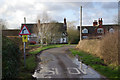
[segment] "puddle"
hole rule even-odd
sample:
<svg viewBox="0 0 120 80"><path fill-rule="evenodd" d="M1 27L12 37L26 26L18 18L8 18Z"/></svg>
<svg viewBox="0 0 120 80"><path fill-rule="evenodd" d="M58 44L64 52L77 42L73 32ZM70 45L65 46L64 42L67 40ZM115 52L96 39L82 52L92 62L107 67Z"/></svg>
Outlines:
<svg viewBox="0 0 120 80"><path fill-rule="evenodd" d="M66 71L68 74L69 75L76 75L74 76L78 75L79 77L86 78L101 78L101 75L94 70L90 67L81 62L83 60L78 59L78 56L75 56L71 54L66 54L67 57L68 59L69 57L68 61L69 59L73 61L69 62L73 64L71 65L75 65L77 67L73 67L67 66ZM53 57L55 56L50 56L50 54L48 58L44 57L42 59L42 63L41 63L37 66L39 66L38 71L37 68L32 76L35 78L47 78L58 77L62 77L61 74L62 73L63 73L65 72L61 72L59 69L59 67L55 67L51 66L53 67L48 67L48 63L47 65L48 61L50 65L51 63L50 62L55 60L59 60ZM62 67L63 71L64 71L64 67ZM64 58L62 59L66 59L66 57Z"/></svg>
<svg viewBox="0 0 120 80"><path fill-rule="evenodd" d="M84 78L101 78L101 75L89 66L88 66L81 62L83 60L78 59L78 56L74 56L69 54L68 57L69 55L69 57L73 62L74 63L76 64L78 68L84 75L81 76ZM80 58L80 57L79 56L79 58Z"/></svg>

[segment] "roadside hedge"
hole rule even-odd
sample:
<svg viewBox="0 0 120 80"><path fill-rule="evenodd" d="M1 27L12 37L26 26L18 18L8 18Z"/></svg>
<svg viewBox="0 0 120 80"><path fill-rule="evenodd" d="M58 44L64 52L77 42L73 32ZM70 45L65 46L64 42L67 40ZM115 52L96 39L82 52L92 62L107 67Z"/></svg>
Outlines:
<svg viewBox="0 0 120 80"><path fill-rule="evenodd" d="M91 54L92 54L104 60L105 64L106 64L114 68L115 68L120 65L118 60L119 58L117 57L119 57L118 53L120 45L118 43L120 40L119 36L120 37L118 34L118 31L113 32L115 33L109 33L105 35L104 36L101 40L96 39L88 40L87 39L85 40L80 41L76 48L78 48L78 49L88 53Z"/></svg>
<svg viewBox="0 0 120 80"><path fill-rule="evenodd" d="M19 70L20 55L20 52L19 47L15 44L16 43L11 40L3 36L2 39L2 76L3 80L5 78L16 78Z"/></svg>

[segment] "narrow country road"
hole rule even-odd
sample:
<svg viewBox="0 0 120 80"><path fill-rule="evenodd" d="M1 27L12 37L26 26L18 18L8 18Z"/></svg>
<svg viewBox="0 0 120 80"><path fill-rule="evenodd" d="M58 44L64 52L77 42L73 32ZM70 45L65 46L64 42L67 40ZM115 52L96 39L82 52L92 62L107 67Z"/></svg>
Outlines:
<svg viewBox="0 0 120 80"><path fill-rule="evenodd" d="M82 69L81 66L81 62L78 61L77 57L72 56L72 55L69 51L70 48L74 48L76 46L72 45L70 46L66 46L58 48L49 49L44 51L39 55L37 56L40 60L40 61L37 68L34 73L33 76L34 77L38 79L41 78L79 78L77 79L82 78L101 78L101 74L100 76L96 71L89 67L84 64L82 64Z"/></svg>

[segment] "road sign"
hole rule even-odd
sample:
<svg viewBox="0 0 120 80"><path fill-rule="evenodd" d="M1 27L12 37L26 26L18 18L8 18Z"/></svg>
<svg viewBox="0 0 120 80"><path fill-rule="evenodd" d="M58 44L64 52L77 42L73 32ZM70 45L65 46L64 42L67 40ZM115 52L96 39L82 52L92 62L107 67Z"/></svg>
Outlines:
<svg viewBox="0 0 120 80"><path fill-rule="evenodd" d="M22 35L22 41L24 42L28 42L28 35Z"/></svg>
<svg viewBox="0 0 120 80"><path fill-rule="evenodd" d="M23 25L23 26L19 34L20 35L31 35L31 34L27 27L25 26L27 25Z"/></svg>
<svg viewBox="0 0 120 80"><path fill-rule="evenodd" d="M27 25L23 25L21 30L20 31L19 35L22 35L22 40L24 43L24 69L26 66L26 54L25 53L26 43L28 40L28 35L32 35L31 34L27 27L25 26Z"/></svg>

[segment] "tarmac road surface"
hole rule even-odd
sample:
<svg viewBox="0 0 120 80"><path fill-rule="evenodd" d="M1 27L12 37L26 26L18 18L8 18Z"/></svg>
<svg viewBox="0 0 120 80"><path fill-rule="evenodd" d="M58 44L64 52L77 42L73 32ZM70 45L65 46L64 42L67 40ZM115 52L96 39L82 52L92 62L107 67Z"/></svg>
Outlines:
<svg viewBox="0 0 120 80"><path fill-rule="evenodd" d="M43 78L70 78L68 79L73 78L81 79L85 78L83 79L88 78L97 78L97 80L100 78L102 78L102 76L97 72L90 67L84 64L81 64L80 60L79 62L77 58L78 57L73 56L70 52L69 49L71 48L75 48L75 46L73 45L69 46L66 46L58 48L54 48L50 49L44 51L39 55L36 57L40 59L40 61L37 68L32 76L38 79Z"/></svg>

